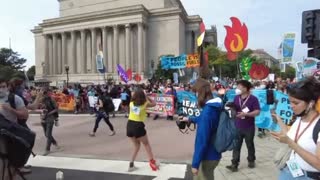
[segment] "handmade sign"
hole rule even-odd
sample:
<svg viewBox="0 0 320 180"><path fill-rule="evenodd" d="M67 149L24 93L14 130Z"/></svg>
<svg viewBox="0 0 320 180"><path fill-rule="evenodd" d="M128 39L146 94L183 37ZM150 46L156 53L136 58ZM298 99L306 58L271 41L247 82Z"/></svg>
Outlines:
<svg viewBox="0 0 320 180"><path fill-rule="evenodd" d="M286 33L284 36L284 37L282 45L282 55L283 59L282 62L287 63L292 61L293 54L294 50L294 46L295 38L296 37L295 33Z"/></svg>
<svg viewBox="0 0 320 180"><path fill-rule="evenodd" d="M244 58L243 58L240 64L240 71L241 69L243 79L248 80L250 79L249 72L250 68L251 70L252 64L252 60L248 57Z"/></svg>
<svg viewBox="0 0 320 180"><path fill-rule="evenodd" d="M269 73L269 68L263 64L252 64L252 66L249 72L250 77L253 79L258 80L262 80L268 77Z"/></svg>
<svg viewBox="0 0 320 180"><path fill-rule="evenodd" d="M187 60L186 67L188 68L199 67L200 65L200 59L198 54L190 54L187 56Z"/></svg>
<svg viewBox="0 0 320 180"><path fill-rule="evenodd" d="M200 110L197 105L197 98L195 94L191 92L183 91L177 91L178 108L177 111L178 114L184 116L199 116L200 114Z"/></svg>
<svg viewBox="0 0 320 180"><path fill-rule="evenodd" d="M166 115L164 116L170 115L170 116L174 115L175 110L174 109L174 97L170 95L156 94L149 94L148 97L149 97L156 102L156 106L151 108L147 108L147 112L153 114Z"/></svg>
<svg viewBox="0 0 320 180"><path fill-rule="evenodd" d="M232 27L228 26L225 26L227 33L226 38L225 36L225 41L224 43L227 50L227 58L231 61L233 61L237 59L237 53L241 52L242 51L246 48L248 41L248 30L246 25L241 23L239 19L235 17L231 17L232 25Z"/></svg>

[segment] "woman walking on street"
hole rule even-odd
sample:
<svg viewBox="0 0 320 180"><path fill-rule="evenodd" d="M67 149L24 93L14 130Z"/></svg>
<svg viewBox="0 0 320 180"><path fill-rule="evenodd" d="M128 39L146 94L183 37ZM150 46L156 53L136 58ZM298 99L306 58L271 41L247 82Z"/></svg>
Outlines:
<svg viewBox="0 0 320 180"><path fill-rule="evenodd" d="M154 171L158 170L158 165L157 165L153 155L151 146L149 142L144 122L146 118L146 108L149 107L153 107L157 104L156 103L148 97L146 95L142 89L141 88L137 88L132 94L132 98L129 107L130 111L129 115L129 119L127 125L127 135L130 139L134 146L134 150L131 161L129 165L129 169L128 170L129 172L133 171L137 169L134 165L134 162L140 149L141 143L143 144L146 150L148 157L150 161L149 162L151 169Z"/></svg>

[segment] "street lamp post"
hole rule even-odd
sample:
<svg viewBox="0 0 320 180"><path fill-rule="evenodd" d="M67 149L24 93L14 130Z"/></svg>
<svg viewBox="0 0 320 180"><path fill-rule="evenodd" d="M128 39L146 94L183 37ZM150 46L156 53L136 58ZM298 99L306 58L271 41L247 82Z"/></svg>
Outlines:
<svg viewBox="0 0 320 180"><path fill-rule="evenodd" d="M67 65L65 65L65 69L67 77L67 82L66 80L67 84L67 87L69 87L69 66Z"/></svg>

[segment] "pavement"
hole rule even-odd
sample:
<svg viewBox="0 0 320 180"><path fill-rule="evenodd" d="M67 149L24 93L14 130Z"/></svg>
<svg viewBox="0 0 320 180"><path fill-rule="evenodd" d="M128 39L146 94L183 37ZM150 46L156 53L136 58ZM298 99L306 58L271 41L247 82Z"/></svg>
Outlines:
<svg viewBox="0 0 320 180"><path fill-rule="evenodd" d="M190 168L194 146L195 132L191 132L188 134L181 134L174 121L167 121L164 117L154 121L151 116L145 123L151 145L156 158L160 163L160 171L152 172L147 162L147 156L143 148L141 149L137 159L136 165L139 169L131 173L127 172L130 158L132 151L132 146L125 133L127 120L123 115L118 115L114 118L110 118L114 126L117 133L115 136L107 136L110 131L104 121L101 121L96 137L89 137L89 133L91 132L96 118L92 115L82 114L77 115L69 114L61 114L60 119L60 126L54 128L53 133L55 138L63 148L59 150L53 149L53 153L45 157L40 155L44 152L46 139L44 136L38 115L31 115L28 124L37 134L36 143L34 149L35 153L39 155L35 158L30 158L29 164L33 166L33 173L26 178L34 180L55 179L55 175L59 170L64 173L65 179L70 180L95 180L106 179L135 180L154 179L158 180L177 179L192 179ZM267 135L265 138L255 138L256 152L256 168L252 169L248 169L246 160L247 150L245 145L242 147L241 160L239 168L239 172L232 173L224 167L231 164L232 152L223 153L223 157L215 171L215 179L222 180L251 180L249 179L270 180L277 179L278 171L273 164L272 160L279 147L279 143Z"/></svg>

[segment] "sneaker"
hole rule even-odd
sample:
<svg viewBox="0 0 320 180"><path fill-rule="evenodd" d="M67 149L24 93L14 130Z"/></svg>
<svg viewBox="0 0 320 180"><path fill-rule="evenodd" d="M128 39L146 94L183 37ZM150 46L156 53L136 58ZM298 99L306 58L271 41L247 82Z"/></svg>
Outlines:
<svg viewBox="0 0 320 180"><path fill-rule="evenodd" d="M21 174L29 174L33 171L29 168L23 167L18 169Z"/></svg>
<svg viewBox="0 0 320 180"><path fill-rule="evenodd" d="M258 135L259 138L263 138L264 136L262 132L259 132Z"/></svg>
<svg viewBox="0 0 320 180"><path fill-rule="evenodd" d="M252 169L255 168L255 162L249 162L248 165L248 167Z"/></svg>
<svg viewBox="0 0 320 180"><path fill-rule="evenodd" d="M91 137L95 137L95 133L89 133L90 138Z"/></svg>
<svg viewBox="0 0 320 180"><path fill-rule="evenodd" d="M154 159L153 159L151 160L150 160L149 164L152 170L155 171L159 170L159 166L158 165Z"/></svg>
<svg viewBox="0 0 320 180"><path fill-rule="evenodd" d="M135 167L133 162L130 162L128 170L128 172L132 172L138 169L139 168Z"/></svg>
<svg viewBox="0 0 320 180"><path fill-rule="evenodd" d="M46 150L43 155L44 156L46 156L50 154L50 151Z"/></svg>
<svg viewBox="0 0 320 180"><path fill-rule="evenodd" d="M236 165L230 165L225 167L230 170L232 172L237 172L238 170L238 166Z"/></svg>
<svg viewBox="0 0 320 180"><path fill-rule="evenodd" d="M114 136L116 133L117 132L113 131L108 135L110 136Z"/></svg>

